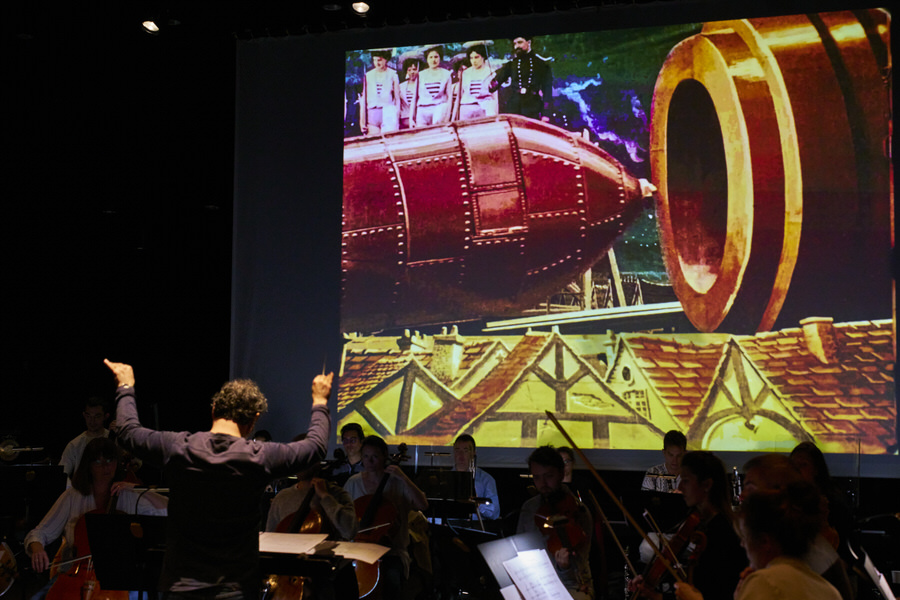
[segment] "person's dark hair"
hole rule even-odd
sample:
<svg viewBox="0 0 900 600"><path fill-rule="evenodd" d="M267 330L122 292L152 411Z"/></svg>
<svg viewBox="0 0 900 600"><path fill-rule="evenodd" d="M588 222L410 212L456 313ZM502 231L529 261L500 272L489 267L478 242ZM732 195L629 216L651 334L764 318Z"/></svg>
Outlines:
<svg viewBox="0 0 900 600"><path fill-rule="evenodd" d="M511 36L510 41L514 41L519 38L525 39L526 41L530 42L532 41L534 36L532 35L516 35L512 37Z"/></svg>
<svg viewBox="0 0 900 600"><path fill-rule="evenodd" d="M370 435L364 439L361 445L362 448L369 447L375 448L381 453L386 461L389 457L389 452L387 444L381 437L374 435Z"/></svg>
<svg viewBox="0 0 900 600"><path fill-rule="evenodd" d="M233 421L239 425L250 425L259 413L267 411L267 400L255 382L245 379L237 379L225 383L220 390L213 396L211 405L213 418L217 419L221 418Z"/></svg>
<svg viewBox="0 0 900 600"><path fill-rule="evenodd" d="M562 458L558 451L552 446L547 445L539 447L532 452L528 459L529 469L533 463L546 467L556 467L562 474L564 471L564 463Z"/></svg>
<svg viewBox="0 0 900 600"><path fill-rule="evenodd" d="M712 453L707 451L694 451L684 454L681 465L682 470L687 469L696 477L699 483L710 480L711 484L708 494L709 503L728 518L732 515L730 492L730 487L728 482L724 465L720 459Z"/></svg>
<svg viewBox="0 0 900 600"><path fill-rule="evenodd" d="M461 434L455 439L454 444L461 442L471 442L473 449L473 451L477 449L477 446L475 440L471 435L467 434Z"/></svg>
<svg viewBox="0 0 900 600"><path fill-rule="evenodd" d="M483 58L487 59L488 58L486 46L483 44L476 44L469 47L466 52L466 56L470 57L473 52L477 53Z"/></svg>
<svg viewBox="0 0 900 600"><path fill-rule="evenodd" d="M382 49L378 50L371 50L371 57L380 57L386 60L390 60L393 54L392 50L388 49Z"/></svg>
<svg viewBox="0 0 900 600"><path fill-rule="evenodd" d="M404 60L402 64L402 74L405 75L409 68L414 65L418 66L421 71L422 62L419 58L415 57L411 57Z"/></svg>
<svg viewBox="0 0 900 600"><path fill-rule="evenodd" d="M818 447L813 442L805 441L797 445L792 451L789 458L793 460L795 456L802 456L808 459L812 465L815 471L814 476L814 482L822 493L827 493L832 485L830 473L824 455Z"/></svg>
<svg viewBox="0 0 900 600"><path fill-rule="evenodd" d="M427 48L424 52L423 56L427 59L428 55L433 51L438 53L442 60L443 60L444 53L442 45L437 45Z"/></svg>
<svg viewBox="0 0 900 600"><path fill-rule="evenodd" d="M770 535L780 546L782 554L798 558L804 555L820 529L824 500L814 484L804 481L796 481L787 485L784 490L763 492L752 494L743 501L740 513L740 518L749 537L754 538L763 535Z"/></svg>
<svg viewBox="0 0 900 600"><path fill-rule="evenodd" d="M359 423L352 422L348 423L341 427L340 434L342 436L348 432L356 432L360 441L362 441L365 437L362 427Z"/></svg>
<svg viewBox="0 0 900 600"><path fill-rule="evenodd" d="M573 449L566 446L557 448L557 452L566 454L570 460L574 463L575 459L575 455Z"/></svg>
<svg viewBox="0 0 900 600"><path fill-rule="evenodd" d="M102 407L104 414L108 413L109 409L107 404L101 397L93 396L86 399L85 404L85 409L97 407Z"/></svg>
<svg viewBox="0 0 900 600"><path fill-rule="evenodd" d="M767 489L774 490L781 490L786 488L788 484L800 480L801 476L799 472L786 455L771 453L754 457L744 465L743 470L745 474L752 470L757 470Z"/></svg>
<svg viewBox="0 0 900 600"><path fill-rule="evenodd" d="M79 464L72 477L72 486L80 493L84 496L91 494L93 480L92 475L91 466L94 461L102 458L109 460L118 460L119 456L119 449L113 440L103 437L99 437L93 439L86 445Z"/></svg>
<svg viewBox="0 0 900 600"><path fill-rule="evenodd" d="M670 446L676 446L684 450L687 448L687 440L685 435L681 432L677 430L670 430L665 434L663 448L664 450Z"/></svg>

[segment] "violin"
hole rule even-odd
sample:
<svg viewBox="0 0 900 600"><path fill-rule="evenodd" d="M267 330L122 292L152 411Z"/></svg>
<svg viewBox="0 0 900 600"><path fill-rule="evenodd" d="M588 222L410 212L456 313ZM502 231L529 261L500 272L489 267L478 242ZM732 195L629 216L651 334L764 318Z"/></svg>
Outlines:
<svg viewBox="0 0 900 600"><path fill-rule="evenodd" d="M682 578L687 579L684 568L691 565L695 562L706 547L706 535L701 531L702 523L699 511L693 510L679 526L675 534L669 540L660 535L661 555L655 555L648 564L643 574L643 586L651 589L657 587L667 571L662 561L661 556L673 566L680 571ZM639 591L635 593L634 599L640 595Z"/></svg>
<svg viewBox="0 0 900 600"><path fill-rule="evenodd" d="M559 498L546 501L540 506L534 517L535 524L540 532L544 535L548 552L552 556L563 547L571 552L586 541L588 535L577 522L577 516L579 509L579 504L576 498L572 495L560 492Z"/></svg>

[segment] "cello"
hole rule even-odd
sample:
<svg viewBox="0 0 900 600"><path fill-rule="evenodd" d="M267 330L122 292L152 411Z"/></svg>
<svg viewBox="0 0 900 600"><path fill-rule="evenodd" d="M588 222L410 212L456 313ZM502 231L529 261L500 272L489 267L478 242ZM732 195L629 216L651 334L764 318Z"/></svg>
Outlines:
<svg viewBox="0 0 900 600"><path fill-rule="evenodd" d="M311 481L310 485L297 510L283 518L276 527L276 532L283 533L330 533L331 529L329 520L311 505L315 492L315 488ZM270 575L264 583L265 587L263 598L267 600L298 600L303 598L305 590L309 584L308 579L302 576Z"/></svg>
<svg viewBox="0 0 900 600"><path fill-rule="evenodd" d="M73 545L74 560L55 564L55 567L74 562L75 566L70 571L58 573L56 580L53 585L47 593L46 600L70 600L74 598L79 598L83 600L128 600L130 592L123 590L103 590L96 577L90 549L85 514L112 514L116 502L117 496L110 493L110 499L105 509L96 509L80 516L76 524Z"/></svg>
<svg viewBox="0 0 900 600"><path fill-rule="evenodd" d="M391 540L398 531L400 518L408 518L407 515L399 515L397 509L391 501L384 497L384 489L392 475L385 471L375 492L371 494L362 496L353 501L359 520L359 529L354 542L376 543L391 546ZM373 564L354 561L359 588L359 598L366 598L375 592L380 578L380 561ZM401 443L396 454L390 456L387 465L396 465L407 459L405 443Z"/></svg>

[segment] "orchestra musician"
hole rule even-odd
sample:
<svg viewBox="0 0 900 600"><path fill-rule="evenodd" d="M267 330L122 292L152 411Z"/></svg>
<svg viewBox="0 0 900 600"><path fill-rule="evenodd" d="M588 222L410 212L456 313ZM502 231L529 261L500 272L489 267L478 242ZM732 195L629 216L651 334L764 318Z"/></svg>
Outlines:
<svg viewBox="0 0 900 600"><path fill-rule="evenodd" d="M801 480L801 474L787 456L772 453L754 457L744 465L744 478L741 498L743 503L756 493L782 491L795 482ZM827 522L827 510L821 517L819 532L814 538L803 558L813 571L821 575L838 590L844 600L853 600L854 596L844 560L839 555L835 547L836 539Z"/></svg>
<svg viewBox="0 0 900 600"><path fill-rule="evenodd" d="M168 499L153 492L140 493L133 491L134 484L117 480L118 459L120 450L112 440L105 437L95 437L84 447L80 462L72 477L72 486L64 491L38 525L25 536L24 545L34 571L40 574L52 565L44 548L62 536L63 542L58 558L63 562L78 558L73 554L76 526L82 515L99 509L105 511L110 507L126 513L165 516ZM52 585L52 581L33 597L42 599ZM68 572L74 563L60 567L61 572Z"/></svg>
<svg viewBox="0 0 900 600"><path fill-rule="evenodd" d="M346 457L344 461L332 469L331 474L339 483L343 484L351 476L362 471L362 442L365 436L361 424L351 422L342 426L340 432L342 446Z"/></svg>
<svg viewBox="0 0 900 600"><path fill-rule="evenodd" d="M696 543L696 547L702 548L698 555L689 557L679 556L677 562L689 565L687 573L689 581L708 599L730 598L737 584L741 572L747 565L747 560L733 526L733 512L731 506L730 490L724 466L719 458L710 452L696 451L687 453L682 457L680 489L689 510L697 513L698 520L686 520L685 523L697 522L697 530L703 534L702 541ZM629 583L629 588L640 597L657 600L673 594L672 582L661 576L658 581L648 581L649 576L639 575ZM652 566L657 559L644 541L641 547L642 560Z"/></svg>
<svg viewBox="0 0 900 600"><path fill-rule="evenodd" d="M383 439L371 434L362 441L362 457L363 471L350 477L344 487L353 500L357 502L357 517L362 518L360 499L367 497L370 502L384 479L383 496L377 500L383 504L386 500L392 507L392 523L374 522L370 529L383 532L373 539L377 542L389 546L391 550L381 559L379 584L383 599L405 598L409 589L404 585L409 578L411 558L408 551L409 541L409 513L411 509L423 511L429 507L427 497L409 478L397 464L388 464L389 454L387 445ZM366 532L360 529L357 540Z"/></svg>
<svg viewBox="0 0 900 600"><path fill-rule="evenodd" d="M461 472L471 472L473 476L475 497L489 499L488 503L480 503L477 510L483 519L496 519L500 517L500 506L496 483L493 477L480 468L476 466L476 446L474 438L467 434L462 434L455 439L453 446L454 471Z"/></svg>
<svg viewBox="0 0 900 600"><path fill-rule="evenodd" d="M744 575L734 592L734 600L768 600L774 598L789 598L793 600L839 600L841 596L837 589L812 570L803 559L818 532L822 506L821 497L815 486L809 482L798 481L788 485L781 491L771 490L753 494L742 504L739 517L739 528L750 567ZM688 584L677 583L676 596L681 600L703 600L705 596Z"/></svg>
<svg viewBox="0 0 900 600"><path fill-rule="evenodd" d="M134 373L130 365L104 360L117 379L117 407L118 439L125 446L144 458L164 465L166 478L171 490L165 552L159 588L167 599L192 598L248 600L258 598L260 583L258 575L258 531L260 501L266 484L272 479L289 475L316 463L325 455L331 422L327 405L334 374L316 376L312 384L311 420L306 439L288 444L247 440L261 413L267 409L266 398L254 382L247 380L230 380L214 395L211 406L212 424L209 431L196 433L156 431L140 426L135 402Z"/></svg>
<svg viewBox="0 0 900 600"><path fill-rule="evenodd" d="M71 481L76 469L80 463L81 457L88 442L99 437L105 438L109 436L109 431L105 426L106 420L110 417L106 404L100 397L90 397L85 402L82 415L85 422L85 431L69 441L63 452L59 463L62 467L68 479L67 485L71 485Z"/></svg>
<svg viewBox="0 0 900 600"><path fill-rule="evenodd" d="M541 446L531 453L528 463L538 494L524 503L520 512L517 528L518 533L537 531L547 534L548 553L563 584L575 600L592 600L594 592L589 560L592 525L592 519L588 510L563 483L564 463L559 453L552 446ZM562 529L565 533L561 537L556 528Z"/></svg>
<svg viewBox="0 0 900 600"><path fill-rule="evenodd" d="M685 435L677 430L671 430L665 434L662 452L664 458L664 462L648 469L643 480L641 489L647 491L678 493L680 481L681 461L686 451L687 441Z"/></svg>
<svg viewBox="0 0 900 600"><path fill-rule="evenodd" d="M265 531L291 533L298 532L327 533L330 540L351 540L356 536L358 523L352 499L344 489L334 483L318 477L319 464L297 474L297 483L279 492L272 501L268 514ZM327 581L312 581L312 598L335 598L339 600L354 600L360 596L351 562L342 560ZM305 514L297 515L306 507Z"/></svg>

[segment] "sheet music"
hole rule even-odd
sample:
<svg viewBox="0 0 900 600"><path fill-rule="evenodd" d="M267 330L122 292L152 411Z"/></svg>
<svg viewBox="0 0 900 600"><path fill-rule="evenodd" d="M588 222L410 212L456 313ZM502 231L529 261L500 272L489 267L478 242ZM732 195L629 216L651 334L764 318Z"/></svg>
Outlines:
<svg viewBox="0 0 900 600"><path fill-rule="evenodd" d="M521 594L518 590L515 585L511 585L500 589L503 600L524 600Z"/></svg>
<svg viewBox="0 0 900 600"><path fill-rule="evenodd" d="M503 564L519 591L526 600L571 600L571 596L568 591L563 585L545 550L528 550L519 553L517 557L503 562Z"/></svg>
<svg viewBox="0 0 900 600"><path fill-rule="evenodd" d="M359 560L366 563L373 564L389 551L388 547L382 545L371 543L347 542L342 541L337 543L333 549L334 554L352 560Z"/></svg>
<svg viewBox="0 0 900 600"><path fill-rule="evenodd" d="M261 532L259 536L259 551L266 552L292 554L312 554L315 547L327 538L327 534L299 534L268 532Z"/></svg>

